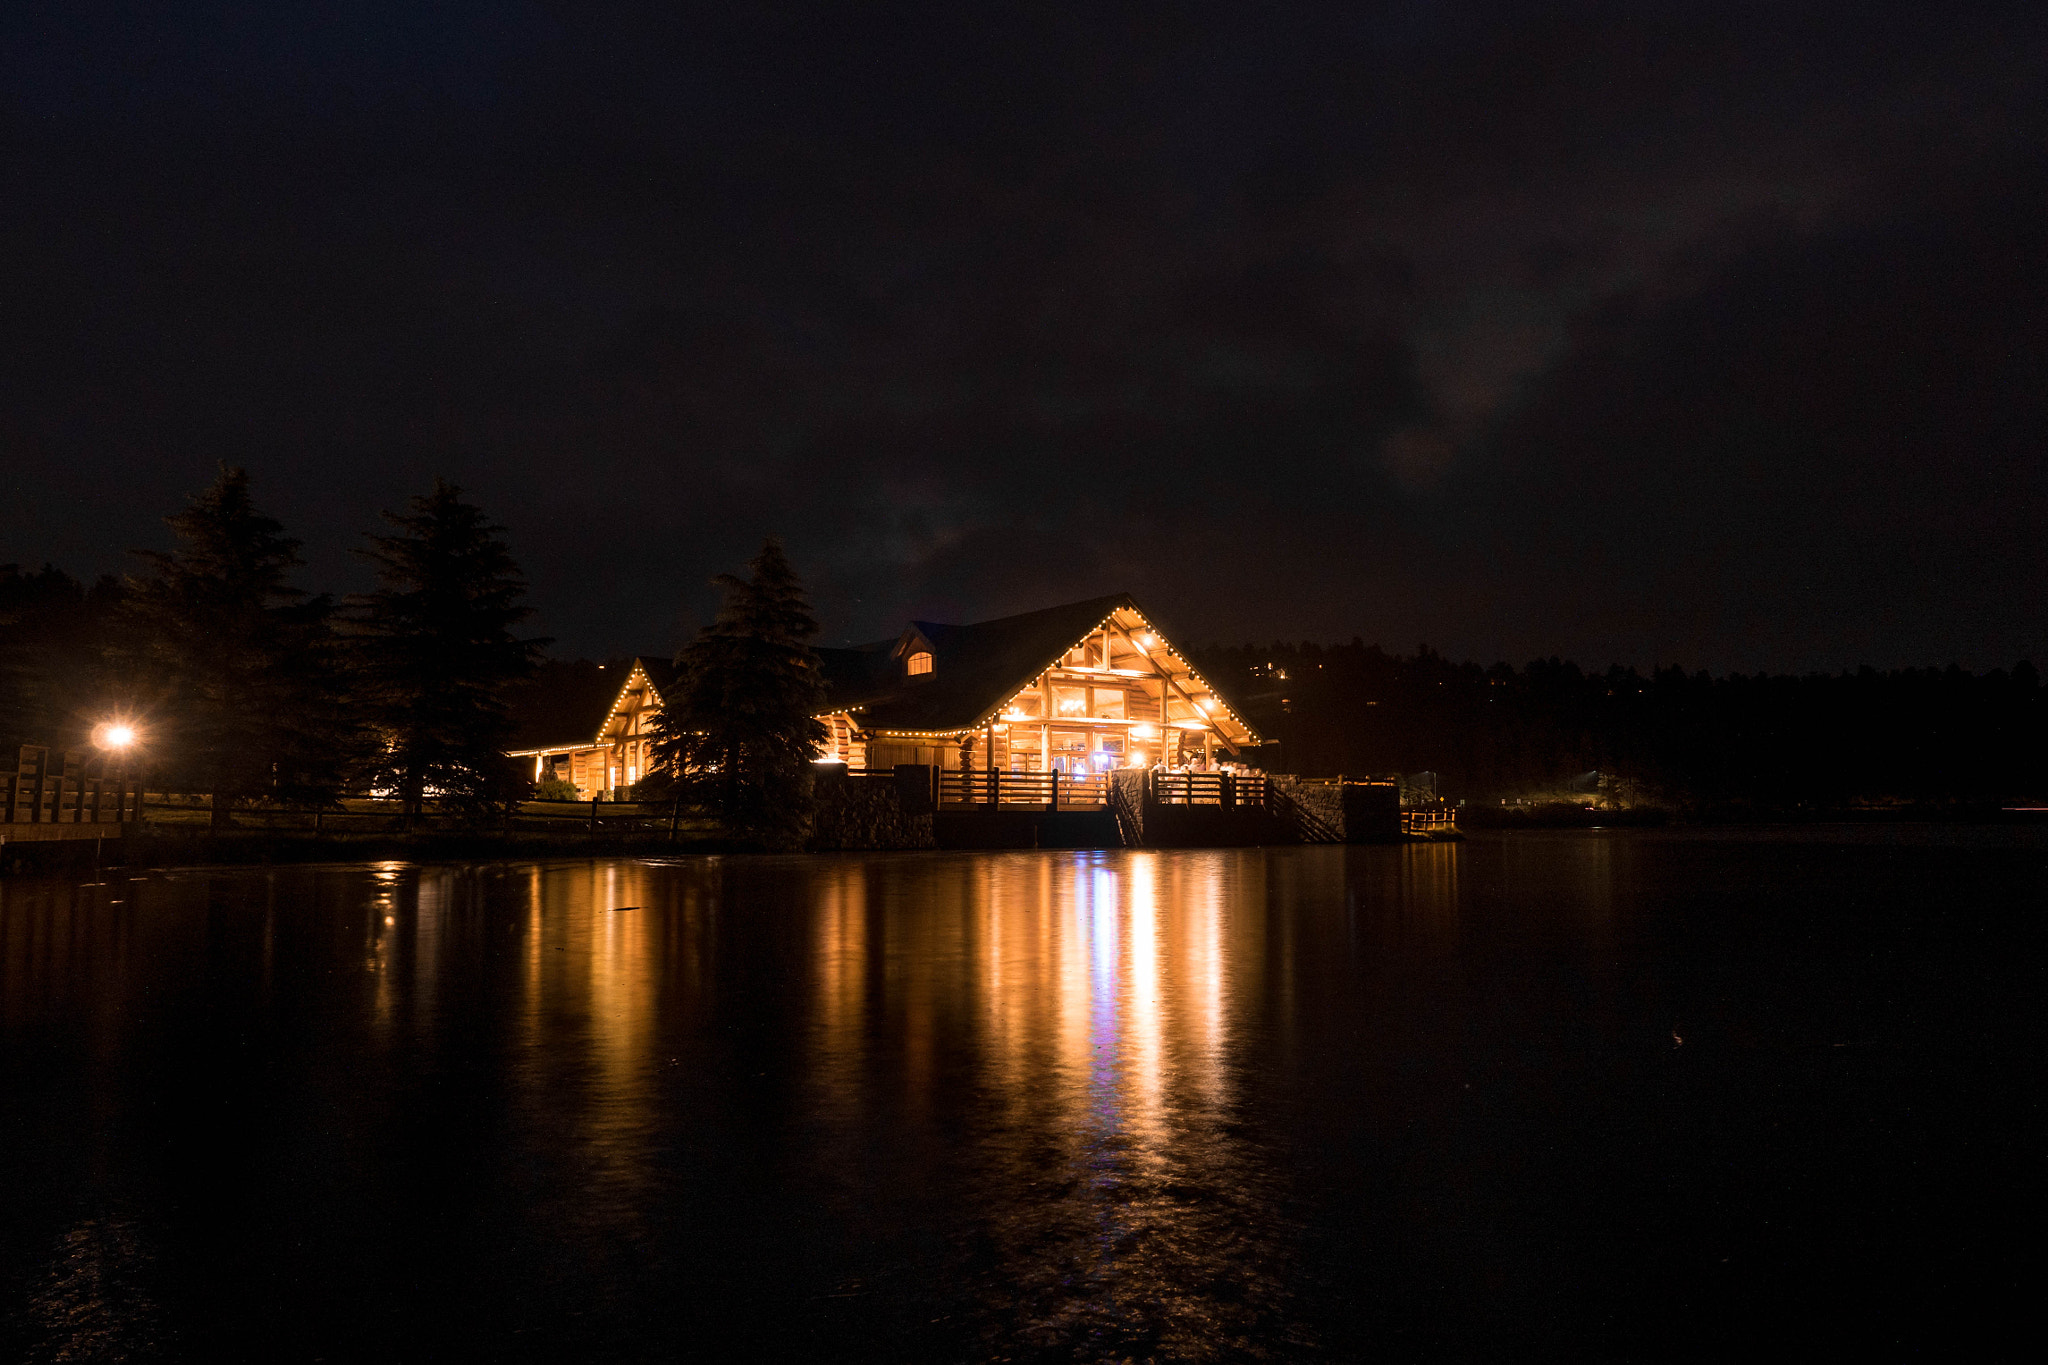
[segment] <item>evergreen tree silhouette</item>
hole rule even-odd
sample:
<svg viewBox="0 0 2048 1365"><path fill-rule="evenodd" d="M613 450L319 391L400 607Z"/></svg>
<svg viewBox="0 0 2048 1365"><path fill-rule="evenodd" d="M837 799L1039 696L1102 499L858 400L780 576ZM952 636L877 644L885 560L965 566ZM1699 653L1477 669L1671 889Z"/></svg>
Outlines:
<svg viewBox="0 0 2048 1365"><path fill-rule="evenodd" d="M358 599L353 620L365 709L382 747L373 769L378 783L397 789L410 826L429 793L444 796L477 813L523 795L523 782L502 751L513 729L508 694L534 672L545 640L517 638L512 629L532 614L523 603L525 581L497 526L454 485L438 479L432 491L412 500L408 512L383 514L396 533L372 536L366 555L377 565L379 587Z"/></svg>
<svg viewBox="0 0 2048 1365"><path fill-rule="evenodd" d="M62 749L83 746L96 723L133 712L133 700L111 658L123 635L125 588L109 575L88 587L48 563L39 572L23 573L18 564L0 564L0 745L40 744Z"/></svg>
<svg viewBox="0 0 2048 1365"><path fill-rule="evenodd" d="M811 765L827 734L816 717L825 693L820 663L808 643L819 631L800 581L778 542L771 537L748 566L750 576L720 575L712 581L726 594L718 616L677 657L678 676L655 723L654 761L677 786L679 799L690 799L715 811L735 835L772 848L799 847L808 831Z"/></svg>
<svg viewBox="0 0 2048 1365"><path fill-rule="evenodd" d="M246 470L224 466L215 484L167 521L181 542L174 552L139 552L151 571L130 580L125 611L138 637L127 652L129 668L150 698L144 718L149 760L163 777L210 793L214 829L228 825L234 802L257 797L328 802L336 798L356 743L330 597L311 597L286 581L299 564L298 543L252 505Z"/></svg>

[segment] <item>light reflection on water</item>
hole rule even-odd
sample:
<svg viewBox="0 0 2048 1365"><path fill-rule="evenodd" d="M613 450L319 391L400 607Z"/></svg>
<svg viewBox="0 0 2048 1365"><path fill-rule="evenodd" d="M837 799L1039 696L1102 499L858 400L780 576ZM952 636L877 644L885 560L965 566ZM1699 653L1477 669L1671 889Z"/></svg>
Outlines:
<svg viewBox="0 0 2048 1365"><path fill-rule="evenodd" d="M858 859L821 860L800 878L807 902L767 911L808 925L808 998L783 994L777 1007L806 1022L788 1065L801 1078L809 1145L800 1164L833 1172L846 1188L865 1181L843 1156L868 1150L875 1123L947 1121L957 1143L943 1159L964 1168L986 1266L959 1268L977 1279L983 1340L1145 1346L1192 1359L1242 1337L1259 1314L1277 1311L1287 1248L1261 1201L1271 1193L1261 1154L1229 1134L1234 999L1263 973L1264 885L1227 854L966 858L930 870ZM582 1067L576 1137L586 1152L581 1219L631 1223L667 1174L659 1169L668 1123L659 1013L702 1000L704 956L717 952L721 929L720 879L710 867L621 863L531 876L520 1010L523 1032L548 1050L516 1073L531 1114L558 1116L563 1096L545 1090ZM417 933L430 932L430 896L422 879ZM970 1109L936 1087L965 1082Z"/></svg>
<svg viewBox="0 0 2048 1365"><path fill-rule="evenodd" d="M818 921L817 998L811 1044L827 1111L856 1124L871 1055L878 1046L901 1051L907 1103L924 1108L939 1027L962 1026L989 1104L974 1133L982 1234L992 1255L976 1303L988 1344L1159 1350L1193 1359L1242 1337L1258 1313L1273 1310L1282 1245L1243 1218L1243 1200L1262 1183L1239 1142L1226 1136L1233 1001L1224 970L1230 934L1247 940L1235 966L1257 978L1258 886L1238 885L1234 916L1224 910L1229 877L1224 859L1142 855L987 860L971 868L955 902L926 917L868 914L866 869L849 863L827 884ZM959 1019L942 1019L942 996L965 987ZM875 1031L874 1020L894 1018L897 1037Z"/></svg>
<svg viewBox="0 0 2048 1365"><path fill-rule="evenodd" d="M1846 1090L1804 1060L1877 1065L1876 1050L1799 1052L1813 1038L1887 1038L1896 968L1860 929L1855 957L1827 957L1827 935L1783 928L1831 895L1931 904L1927 879L1995 865L1932 863L1921 882L1823 854L1601 838L1398 848L679 859L433 868L405 864L157 873L103 887L0 882L0 1159L13 1178L0 1228L0 1356L643 1357L679 1340L724 1342L728 1357L1275 1359L1436 1338L1506 1341L1567 1303L1584 1322L1659 1301L1640 1226L1691 1228L1668 1255L1725 1265L1717 1219L1785 1189L1825 1188L1844 1169L1838 1148L1693 1207L1665 1166L1745 1172L1730 1151L1780 1152L1796 1118L1775 1097L1819 1094L1834 1108L1892 1104L1898 1084ZM1803 1067L1768 1088L1718 1038ZM1742 936L1672 928L1755 906Z"/></svg>

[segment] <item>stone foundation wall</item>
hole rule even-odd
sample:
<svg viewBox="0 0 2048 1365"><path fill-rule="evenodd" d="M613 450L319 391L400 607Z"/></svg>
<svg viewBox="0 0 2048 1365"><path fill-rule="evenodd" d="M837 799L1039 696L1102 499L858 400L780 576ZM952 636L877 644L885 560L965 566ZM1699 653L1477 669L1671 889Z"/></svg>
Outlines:
<svg viewBox="0 0 2048 1365"><path fill-rule="evenodd" d="M926 849L936 847L932 813L908 814L896 786L885 782L843 780L819 784L810 847L818 851Z"/></svg>
<svg viewBox="0 0 2048 1365"><path fill-rule="evenodd" d="M1401 824L1397 790L1391 787L1350 785L1342 788L1282 780L1281 788L1300 810L1346 842L1355 843L1392 841L1401 838Z"/></svg>
<svg viewBox="0 0 2048 1365"><path fill-rule="evenodd" d="M1146 809L1145 795L1147 773L1141 770L1117 769L1109 773L1109 798L1120 822L1123 837L1132 844L1142 846L1146 841L1145 821Z"/></svg>
<svg viewBox="0 0 2048 1365"><path fill-rule="evenodd" d="M1291 783L1286 786L1287 795L1306 813L1341 837L1346 833L1343 804L1338 788L1323 786L1301 785Z"/></svg>

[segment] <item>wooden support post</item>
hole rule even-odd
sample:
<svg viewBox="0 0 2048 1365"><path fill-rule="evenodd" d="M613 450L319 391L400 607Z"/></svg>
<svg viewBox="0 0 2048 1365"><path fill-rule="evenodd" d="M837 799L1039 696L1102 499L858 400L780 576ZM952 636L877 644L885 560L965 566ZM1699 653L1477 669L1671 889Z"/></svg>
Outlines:
<svg viewBox="0 0 2048 1365"><path fill-rule="evenodd" d="M599 798L594 796L591 801L591 807L589 821L589 833L595 835L598 828L599 814L598 810Z"/></svg>

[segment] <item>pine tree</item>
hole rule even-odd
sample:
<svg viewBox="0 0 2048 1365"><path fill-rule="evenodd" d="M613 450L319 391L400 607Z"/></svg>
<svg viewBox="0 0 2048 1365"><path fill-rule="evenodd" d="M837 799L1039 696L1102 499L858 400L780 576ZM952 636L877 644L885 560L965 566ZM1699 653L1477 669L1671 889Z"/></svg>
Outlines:
<svg viewBox="0 0 2048 1365"><path fill-rule="evenodd" d="M224 465L214 485L167 521L181 542L173 553L139 552L152 571L130 580L125 612L136 632L125 670L149 699L144 717L151 764L171 779L211 793L214 828L226 827L235 801L254 798L330 801L337 797L355 736L345 700L330 598L310 596L286 582L288 572L299 565L298 543L252 505L247 471Z"/></svg>
<svg viewBox="0 0 2048 1365"><path fill-rule="evenodd" d="M384 514L397 534L370 537L380 587L359 599L354 622L365 703L384 750L375 768L378 782L397 788L410 825L428 793L446 796L477 812L523 794L521 779L502 751L513 727L508 698L510 691L534 672L544 640L516 638L512 629L532 614L522 603L525 581L497 527L453 485L438 479L432 492L412 500L409 512Z"/></svg>
<svg viewBox="0 0 2048 1365"><path fill-rule="evenodd" d="M725 592L720 613L677 658L678 676L656 722L655 762L677 785L679 793L715 810L734 834L773 848L798 847L808 829L811 763L825 740L824 726L815 718L823 697L823 674L809 641L819 631L800 581L778 542L771 538L749 565L750 576L720 575L712 581Z"/></svg>
<svg viewBox="0 0 2048 1365"><path fill-rule="evenodd" d="M18 564L0 564L0 747L29 743L69 749L83 746L96 723L128 714L132 707L109 656L121 636L123 588L119 581L106 576L88 588L48 563L37 573L22 573Z"/></svg>

